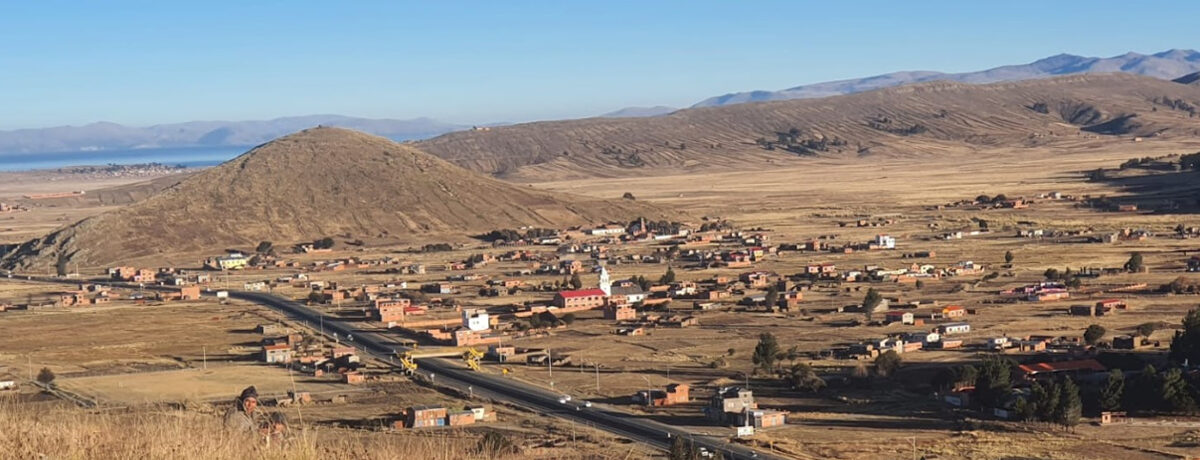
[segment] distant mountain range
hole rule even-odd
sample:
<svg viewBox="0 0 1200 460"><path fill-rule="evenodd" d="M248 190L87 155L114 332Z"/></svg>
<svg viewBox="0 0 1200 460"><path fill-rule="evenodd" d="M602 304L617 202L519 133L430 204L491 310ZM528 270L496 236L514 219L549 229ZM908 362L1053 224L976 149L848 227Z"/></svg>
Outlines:
<svg viewBox="0 0 1200 460"><path fill-rule="evenodd" d="M854 93L913 83L941 80L978 84L1023 80L1086 73L1128 73L1169 80L1200 71L1200 51L1172 49L1163 52L1147 55L1132 52L1108 58L1089 57L1065 54L1048 57L1027 64L1003 66L976 72L958 73L946 73L931 71L908 71L891 73L869 77L804 85L776 91L755 91L732 93L705 99L692 107L711 107L753 102L824 97Z"/></svg>
<svg viewBox="0 0 1200 460"><path fill-rule="evenodd" d="M260 121L199 121L143 127L133 127L105 122L76 126L0 131L0 155L8 154L151 148L217 146L254 146L293 132L318 125L347 128L397 140L421 140L470 127L424 118L406 120L358 118L338 115L311 115ZM1088 57L1066 54L1056 55L1026 64L1003 66L981 71L964 73L946 73L931 71L903 71L863 78L811 84L775 91L755 91L732 93L703 100L691 107L713 107L753 102L813 98L855 93L908 84L941 80L977 84L1034 79L1085 73L1127 73L1186 83L1195 82L1198 77L1189 75L1200 72L1200 51L1174 49L1150 55L1132 52L1108 58ZM678 108L662 106L631 107L600 115L599 118L637 118L658 117L677 112ZM482 126L502 126L506 123Z"/></svg>
<svg viewBox="0 0 1200 460"><path fill-rule="evenodd" d="M320 125L353 129L396 140L424 139L468 127L425 118L418 118L406 120L357 118L337 115L311 115L255 121L200 121L139 127L103 122L86 125L0 131L0 155L26 153L115 150L150 148L221 146L254 146L293 132Z"/></svg>

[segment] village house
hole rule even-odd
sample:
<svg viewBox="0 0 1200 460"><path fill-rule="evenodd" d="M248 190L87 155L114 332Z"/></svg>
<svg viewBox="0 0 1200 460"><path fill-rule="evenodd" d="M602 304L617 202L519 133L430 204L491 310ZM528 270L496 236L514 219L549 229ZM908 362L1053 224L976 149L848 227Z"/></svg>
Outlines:
<svg viewBox="0 0 1200 460"><path fill-rule="evenodd" d="M387 323L403 321L406 315L406 309L412 306L410 299L384 299L380 298L375 300L375 305L374 312L376 320Z"/></svg>
<svg viewBox="0 0 1200 460"><path fill-rule="evenodd" d="M1115 310L1127 310L1128 306L1125 301L1118 299L1107 299L1096 302L1095 306L1098 314L1102 312L1106 314Z"/></svg>
<svg viewBox="0 0 1200 460"><path fill-rule="evenodd" d="M803 299L803 295L800 291L794 290L790 290L780 294L778 302L778 306L786 310L790 310L798 306Z"/></svg>
<svg viewBox="0 0 1200 460"><path fill-rule="evenodd" d="M413 406L404 411L405 418L404 425L408 428L417 428L443 426L447 424L448 411L445 407L437 406Z"/></svg>
<svg viewBox="0 0 1200 460"><path fill-rule="evenodd" d="M942 309L941 314L946 318L955 318L964 317L967 312L965 308L959 305L948 305Z"/></svg>
<svg viewBox="0 0 1200 460"><path fill-rule="evenodd" d="M615 304L624 305L641 303L646 299L648 294L637 284L629 282L621 282L616 285L611 287L611 291L609 297L609 302Z"/></svg>
<svg viewBox="0 0 1200 460"><path fill-rule="evenodd" d="M479 308L466 308L462 310L462 326L472 331L484 331L490 329L489 316L486 310Z"/></svg>
<svg viewBox="0 0 1200 460"><path fill-rule="evenodd" d="M688 315L672 315L660 320L658 324L667 327L681 328L699 325L698 318Z"/></svg>
<svg viewBox="0 0 1200 460"><path fill-rule="evenodd" d="M421 291L426 293L439 294L451 294L453 291L452 285L447 282L434 282L421 285Z"/></svg>
<svg viewBox="0 0 1200 460"><path fill-rule="evenodd" d="M766 409L761 409L757 410L747 410L740 413L736 414L730 424L737 426L750 426L756 429L770 428L786 425L786 420L787 412L783 411Z"/></svg>
<svg viewBox="0 0 1200 460"><path fill-rule="evenodd" d="M205 260L204 265L208 268L216 270L237 270L246 268L249 264L250 258L244 254L238 253L230 253L225 255Z"/></svg>
<svg viewBox="0 0 1200 460"><path fill-rule="evenodd" d="M1029 339L1021 340L1016 341L1016 350L1023 353L1036 352L1041 352L1046 350L1047 346L1047 340Z"/></svg>
<svg viewBox="0 0 1200 460"><path fill-rule="evenodd" d="M604 319L618 321L627 321L636 319L637 313L636 309L627 305L609 305L604 307L603 314Z"/></svg>
<svg viewBox="0 0 1200 460"><path fill-rule="evenodd" d="M767 288L778 277L773 273L762 271L751 272L743 273L739 275L739 280L744 283L750 288L761 289Z"/></svg>
<svg viewBox="0 0 1200 460"><path fill-rule="evenodd" d="M627 336L640 336L645 335L645 329L640 326L633 326L629 327L623 327L616 329L615 333L618 335Z"/></svg>
<svg viewBox="0 0 1200 460"><path fill-rule="evenodd" d="M971 329L969 324L964 322L957 322L955 323L946 323L938 326L937 330L940 334L945 335L962 334L970 332Z"/></svg>
<svg viewBox="0 0 1200 460"><path fill-rule="evenodd" d="M733 423L740 412L758 408L751 390L738 387L722 387L710 398L709 403L704 409L705 417L717 423Z"/></svg>
<svg viewBox="0 0 1200 460"><path fill-rule="evenodd" d="M453 330L451 334L451 340L453 345L458 347L488 345L502 342L506 335L502 333L495 332L488 328L481 330L472 330L466 326L462 326ZM476 316L476 325L478 325L478 316ZM484 317L486 321L487 314L483 313Z"/></svg>
<svg viewBox="0 0 1200 460"><path fill-rule="evenodd" d="M275 344L265 345L263 348L263 361L269 364L286 364L291 362L293 358L293 353L292 346L285 343L277 343Z"/></svg>
<svg viewBox="0 0 1200 460"><path fill-rule="evenodd" d="M895 249L896 242L895 238L885 234L881 234L876 236L873 242L873 247L880 249Z"/></svg>
<svg viewBox="0 0 1200 460"><path fill-rule="evenodd" d="M598 308L605 305L606 297L605 291L598 289L587 289L581 290L561 291L556 294L553 301L553 305L565 309L585 309Z"/></svg>
<svg viewBox="0 0 1200 460"><path fill-rule="evenodd" d="M885 323L894 323L898 322L902 324L910 325L915 323L914 314L910 311L889 311L885 313Z"/></svg>
<svg viewBox="0 0 1200 460"><path fill-rule="evenodd" d="M201 300L201 291L199 286L192 285L194 286L186 286L180 289L180 299L185 301L190 300Z"/></svg>
<svg viewBox="0 0 1200 460"><path fill-rule="evenodd" d="M643 390L638 392L633 396L633 400L637 403L650 406L668 406L686 403L689 401L689 386L686 384L668 384L664 390Z"/></svg>
<svg viewBox="0 0 1200 460"><path fill-rule="evenodd" d="M610 224L590 229L586 232L590 235L595 236L610 236L623 234L627 231L624 226L616 224Z"/></svg>
<svg viewBox="0 0 1200 460"><path fill-rule="evenodd" d="M461 426L474 424L476 422L476 418L474 414L471 410L460 410L458 411L448 412L447 417L447 426Z"/></svg>
<svg viewBox="0 0 1200 460"><path fill-rule="evenodd" d="M496 421L496 415L494 411L488 410L488 407L483 405L467 405L464 409L471 412L477 422L486 421Z"/></svg>
<svg viewBox="0 0 1200 460"><path fill-rule="evenodd" d="M364 384L366 380L365 375L360 372L354 371L343 373L343 382L347 384L354 385Z"/></svg>
<svg viewBox="0 0 1200 460"><path fill-rule="evenodd" d="M1095 373L1106 372L1107 368L1094 359L1086 359L1082 360L1022 364L1018 366L1018 376L1026 380L1034 380L1046 378L1058 378L1062 376L1069 376L1078 381L1081 377Z"/></svg>
<svg viewBox="0 0 1200 460"><path fill-rule="evenodd" d="M1142 340L1137 337L1129 335L1121 335L1112 338L1112 346L1114 349L1125 350L1134 350L1142 348Z"/></svg>
<svg viewBox="0 0 1200 460"><path fill-rule="evenodd" d="M570 275L582 272L583 268L581 260L562 260L559 265L559 273Z"/></svg>

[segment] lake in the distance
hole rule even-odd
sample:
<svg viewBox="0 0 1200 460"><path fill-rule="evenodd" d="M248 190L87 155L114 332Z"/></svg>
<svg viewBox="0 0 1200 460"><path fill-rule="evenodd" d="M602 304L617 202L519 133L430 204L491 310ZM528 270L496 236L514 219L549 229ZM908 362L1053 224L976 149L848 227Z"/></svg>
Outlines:
<svg viewBox="0 0 1200 460"><path fill-rule="evenodd" d="M166 165L180 165L188 167L205 167L219 164L233 158L250 149L252 147L221 147L146 148L139 149L20 154L0 154L0 171L19 171L39 169L53 169L70 166L101 165L115 164L119 165L149 163L160 163Z"/></svg>

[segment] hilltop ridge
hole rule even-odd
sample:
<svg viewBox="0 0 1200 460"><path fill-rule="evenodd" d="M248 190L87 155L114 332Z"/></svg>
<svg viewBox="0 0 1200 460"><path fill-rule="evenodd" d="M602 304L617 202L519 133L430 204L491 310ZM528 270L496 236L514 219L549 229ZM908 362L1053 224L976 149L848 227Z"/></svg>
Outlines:
<svg viewBox="0 0 1200 460"><path fill-rule="evenodd" d="M45 267L73 263L95 265L164 253L216 250L268 240L281 244L337 235L361 238L375 238L434 233L461 234L524 226L558 227L665 214L648 204L627 200L609 201L545 192L480 176L410 147L379 137L340 128L315 127L263 144L228 162L192 176L162 192L127 207L66 226L45 237L25 243L0 260L5 267Z"/></svg>
<svg viewBox="0 0 1200 460"><path fill-rule="evenodd" d="M703 170L750 168L809 157L914 156L950 151L967 152L981 148L1035 146L1057 141L1099 136L1192 136L1200 134L1194 107L1200 107L1200 87L1129 74L1091 74L981 85L947 81L936 81L826 98L788 100L682 110L660 117L612 119L601 118L519 124L482 131L458 132L415 143L420 148L469 169L514 180L534 181L586 177L615 177L672 174Z"/></svg>

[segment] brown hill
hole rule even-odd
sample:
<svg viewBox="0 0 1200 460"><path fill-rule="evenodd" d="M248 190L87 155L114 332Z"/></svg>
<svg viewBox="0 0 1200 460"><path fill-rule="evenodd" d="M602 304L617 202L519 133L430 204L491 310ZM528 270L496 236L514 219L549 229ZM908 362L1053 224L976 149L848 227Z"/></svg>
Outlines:
<svg viewBox="0 0 1200 460"><path fill-rule="evenodd" d="M943 151L967 151L999 146L1036 145L1094 135L1167 136L1194 136L1200 131L1194 107L1200 106L1200 88L1147 77L1117 74L1076 76L983 85L946 82L933 82L827 98L768 102L683 110L662 117L631 119L590 119L533 123L454 133L417 143L420 148L469 169L514 179L549 180L576 177L651 175L782 162L805 156L914 155Z"/></svg>
<svg viewBox="0 0 1200 460"><path fill-rule="evenodd" d="M222 165L197 174L156 195L119 210L89 218L21 246L0 260L0 264L24 268L62 266L68 261L90 267L165 253L218 250L233 246L252 246L263 239L279 243L307 241L326 236L349 234L360 238L430 232L471 233L529 225L559 227L639 217L663 217L663 213L648 205L626 200L608 202L573 196L556 195L483 177L407 146L383 138L338 128L314 128L283 137L258 147Z"/></svg>

